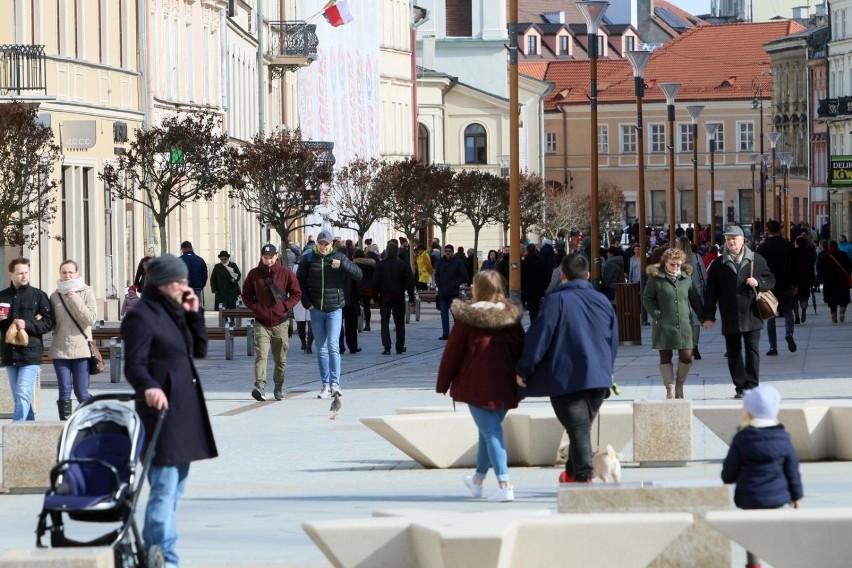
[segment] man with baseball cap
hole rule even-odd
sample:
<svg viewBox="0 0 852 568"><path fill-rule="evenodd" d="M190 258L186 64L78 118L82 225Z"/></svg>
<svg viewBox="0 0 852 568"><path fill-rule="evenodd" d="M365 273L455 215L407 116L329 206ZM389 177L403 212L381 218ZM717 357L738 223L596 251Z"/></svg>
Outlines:
<svg viewBox="0 0 852 568"><path fill-rule="evenodd" d="M363 275L360 268L343 254L331 248L332 236L328 231L324 230L317 235L316 245L302 255L297 268L297 275L302 291L302 305L309 310L313 332L317 343L317 353L322 385L318 398L329 398L335 393L340 394L340 362L339 339L342 323L342 309L345 303L345 292L348 277L360 281Z"/></svg>
<svg viewBox="0 0 852 568"><path fill-rule="evenodd" d="M275 400L282 400L288 348L289 313L302 297L301 289L294 273L284 264L278 260L278 250L273 244L265 244L261 249L261 257L258 265L250 270L243 284L242 293L243 304L255 314L255 386L250 395L257 401L266 401L265 394L268 352L271 347L275 365L273 377Z"/></svg>
<svg viewBox="0 0 852 568"><path fill-rule="evenodd" d="M725 338L729 371L735 387L735 398L742 399L745 391L757 387L759 383L759 343L763 322L758 313L755 298L755 290L771 290L775 285L775 278L763 257L745 246L743 229L736 225L729 225L724 231L725 244L723 253L710 266L704 294L704 311L702 319L704 328L711 329L715 323L717 304L722 320L722 333ZM745 350L745 359L743 362L743 346Z"/></svg>

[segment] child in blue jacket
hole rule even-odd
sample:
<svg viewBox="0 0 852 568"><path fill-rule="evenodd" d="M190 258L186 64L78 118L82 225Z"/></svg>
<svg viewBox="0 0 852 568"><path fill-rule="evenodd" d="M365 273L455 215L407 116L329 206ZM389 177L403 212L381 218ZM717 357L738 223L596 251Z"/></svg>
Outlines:
<svg viewBox="0 0 852 568"><path fill-rule="evenodd" d="M799 461L789 435L777 419L781 394L772 386L759 386L746 392L744 396L743 426L734 437L724 462L721 476L724 483L736 483L734 498L735 504L742 509L766 509L779 508L787 504L797 509L803 492L799 469ZM747 551L747 568L760 568L759 559Z"/></svg>

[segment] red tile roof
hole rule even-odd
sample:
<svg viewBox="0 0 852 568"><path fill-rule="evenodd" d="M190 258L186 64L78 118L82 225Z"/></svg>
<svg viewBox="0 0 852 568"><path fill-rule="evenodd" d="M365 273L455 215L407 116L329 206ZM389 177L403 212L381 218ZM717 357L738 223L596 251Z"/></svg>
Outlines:
<svg viewBox="0 0 852 568"><path fill-rule="evenodd" d="M677 97L677 101L733 100L752 99L754 81L761 85L764 98L771 95L771 81L768 74L770 58L762 46L767 42L806 29L792 20L760 22L702 26L690 30L655 50L644 74L646 86L645 99L651 101L665 101L662 91L653 86L661 82L678 82L683 85ZM555 110L558 104L587 104L589 88L589 60L573 61L550 61L544 78L554 83L555 88L545 103L546 110ZM598 99L601 104L634 101L632 69L626 60L599 60L598 65Z"/></svg>
<svg viewBox="0 0 852 568"><path fill-rule="evenodd" d="M544 80L547 71L548 61L518 61L518 69L519 73L538 79Z"/></svg>

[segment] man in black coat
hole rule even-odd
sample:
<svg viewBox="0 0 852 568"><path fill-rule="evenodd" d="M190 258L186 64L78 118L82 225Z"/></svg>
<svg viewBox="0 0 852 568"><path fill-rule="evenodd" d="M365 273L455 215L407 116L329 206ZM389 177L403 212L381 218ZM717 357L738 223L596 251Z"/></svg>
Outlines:
<svg viewBox="0 0 852 568"><path fill-rule="evenodd" d="M218 456L199 375L192 359L205 357L207 352L207 332L198 297L187 282L187 267L181 260L171 254L165 254L148 261L146 283L141 300L124 318L121 328L125 351L124 374L142 400L136 402L136 409L148 433L152 433L160 410L170 408L157 441L153 462L148 473L150 489L142 535L146 549L155 544L162 549L166 564L180 565L175 546L177 538L174 519L177 503L185 488L191 462Z"/></svg>
<svg viewBox="0 0 852 568"><path fill-rule="evenodd" d="M414 301L414 278L409 265L398 257L399 247L393 242L389 242L386 248L384 260L380 261L376 267L372 284L373 294L378 300L380 306L381 328L381 337L384 348L382 355L390 355L391 342L389 326L389 321L392 313L396 332L396 353L400 354L406 351L405 342L405 294L407 290L410 303Z"/></svg>
<svg viewBox="0 0 852 568"><path fill-rule="evenodd" d="M524 257L521 263L521 279L522 299L529 312L529 318L532 322L539 313L540 302L549 283L551 278L551 270L549 270L545 261L538 253L534 244L530 243L527 247L527 253Z"/></svg>
<svg viewBox="0 0 852 568"><path fill-rule="evenodd" d="M449 321L449 313L452 300L460 295L459 287L467 281L467 273L463 259L454 254L454 248L450 243L444 246L444 255L435 267L434 277L437 289L436 299L441 316L442 334L439 340L447 340L450 332Z"/></svg>
<svg viewBox="0 0 852 568"><path fill-rule="evenodd" d="M731 225L724 231L725 241L724 253L711 263L704 295L704 311L702 319L704 328L709 330L714 326L717 303L722 320L722 333L725 338L729 370L736 390L735 398L742 399L744 391L759 386L759 348L760 334L763 324L758 312L755 299L755 288L760 291L771 290L775 285L775 278L763 257L745 246L743 230L739 226ZM745 347L745 362L743 362L743 343Z"/></svg>
<svg viewBox="0 0 852 568"><path fill-rule="evenodd" d="M764 257L770 270L775 277L775 285L772 290L779 302L778 309L779 315L784 318L785 326L785 338L790 352L794 352L798 349L794 339L793 294L793 265L795 253L795 249L791 242L781 236L781 224L777 221L771 220L766 223L767 236L763 243L757 248L757 252ZM778 356L777 343L776 318L772 318L767 321L767 330L770 348L766 356Z"/></svg>

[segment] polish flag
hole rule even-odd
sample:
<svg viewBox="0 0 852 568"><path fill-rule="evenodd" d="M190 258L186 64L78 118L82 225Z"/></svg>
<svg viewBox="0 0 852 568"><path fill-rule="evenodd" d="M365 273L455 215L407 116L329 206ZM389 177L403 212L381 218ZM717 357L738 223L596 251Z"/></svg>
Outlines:
<svg viewBox="0 0 852 568"><path fill-rule="evenodd" d="M350 12L347 0L331 0L324 8L323 14L326 20L334 27L341 26L352 21L352 16Z"/></svg>

